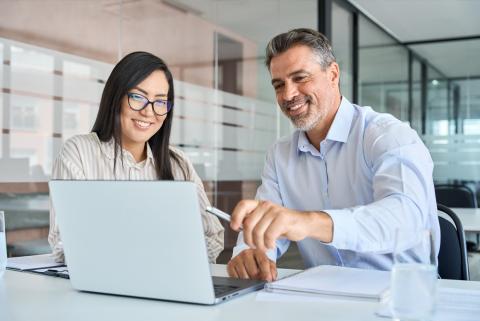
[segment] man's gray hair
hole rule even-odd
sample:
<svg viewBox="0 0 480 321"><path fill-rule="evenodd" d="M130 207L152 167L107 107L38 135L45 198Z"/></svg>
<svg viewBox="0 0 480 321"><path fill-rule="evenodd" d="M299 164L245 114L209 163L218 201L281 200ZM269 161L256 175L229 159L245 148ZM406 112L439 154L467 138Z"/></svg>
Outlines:
<svg viewBox="0 0 480 321"><path fill-rule="evenodd" d="M270 69L270 61L276 56L295 46L302 45L310 47L316 56L318 62L324 71L331 63L336 61L335 57L332 50L332 47L328 39L321 33L315 30L306 28L298 28L278 35L271 39L266 48L266 58L265 62L268 69Z"/></svg>

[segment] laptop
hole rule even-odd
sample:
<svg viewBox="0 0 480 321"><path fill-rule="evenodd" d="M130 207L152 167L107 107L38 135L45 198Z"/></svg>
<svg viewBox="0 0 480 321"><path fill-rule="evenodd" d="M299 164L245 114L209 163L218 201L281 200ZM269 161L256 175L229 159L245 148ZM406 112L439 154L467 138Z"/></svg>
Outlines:
<svg viewBox="0 0 480 321"><path fill-rule="evenodd" d="M76 290L210 305L220 303L239 295L249 293L262 288L265 282L254 280L244 280L222 277L212 277L202 225L196 186L193 182L175 181L78 181L58 180L49 182L52 204L56 214L71 282Z"/></svg>

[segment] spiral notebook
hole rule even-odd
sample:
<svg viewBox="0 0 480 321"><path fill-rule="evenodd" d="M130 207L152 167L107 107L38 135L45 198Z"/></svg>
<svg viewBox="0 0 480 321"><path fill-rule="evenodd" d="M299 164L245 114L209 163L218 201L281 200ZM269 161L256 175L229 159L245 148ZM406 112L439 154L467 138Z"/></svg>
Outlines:
<svg viewBox="0 0 480 321"><path fill-rule="evenodd" d="M294 294L296 293L318 295L338 296L351 298L381 301L387 297L390 280L390 272L386 271L370 270L354 268L325 265L321 265L304 271L274 282L266 284L265 289L268 292L273 292Z"/></svg>

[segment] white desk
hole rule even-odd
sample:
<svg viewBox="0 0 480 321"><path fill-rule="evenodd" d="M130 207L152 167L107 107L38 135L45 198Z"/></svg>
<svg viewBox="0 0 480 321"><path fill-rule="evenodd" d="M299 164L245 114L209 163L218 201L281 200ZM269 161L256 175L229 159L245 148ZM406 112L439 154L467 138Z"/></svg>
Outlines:
<svg viewBox="0 0 480 321"><path fill-rule="evenodd" d="M459 218L462 223L463 227L466 232L473 232L480 233L480 208L451 208Z"/></svg>
<svg viewBox="0 0 480 321"><path fill-rule="evenodd" d="M49 321L60 320L65 321L110 320L114 321L133 320L187 320L191 321L212 320L253 320L286 320L291 321L314 320L342 321L385 320L374 315L378 303L373 302L333 299L312 303L302 302L267 302L255 300L256 293L245 295L216 306L203 306L190 304L169 302L80 292L73 290L68 280L59 278L12 271L7 271L0 283L0 321ZM440 280L440 285L461 288L480 289L480 282L471 282ZM214 268L214 275L225 275L225 266L217 264ZM282 270L280 274L288 273L288 270Z"/></svg>

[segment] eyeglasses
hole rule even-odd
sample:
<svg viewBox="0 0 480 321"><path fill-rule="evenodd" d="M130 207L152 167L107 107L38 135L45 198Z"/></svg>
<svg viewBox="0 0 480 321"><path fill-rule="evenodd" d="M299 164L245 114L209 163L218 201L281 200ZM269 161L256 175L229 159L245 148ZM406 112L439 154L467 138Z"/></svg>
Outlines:
<svg viewBox="0 0 480 321"><path fill-rule="evenodd" d="M161 99L153 101L149 101L146 97L140 94L134 93L127 93L128 103L131 109L136 111L140 111L147 107L151 103L153 111L156 115L161 116L166 115L172 108L173 105L170 101Z"/></svg>

